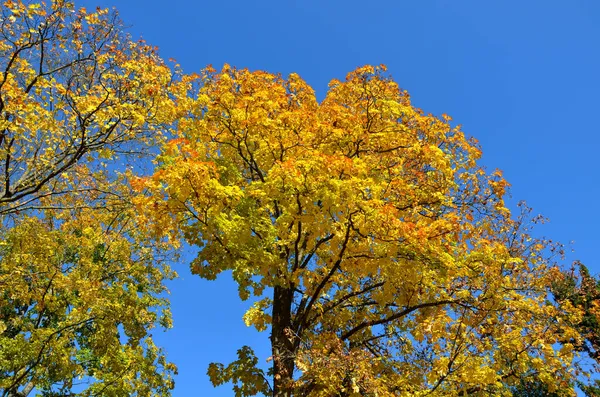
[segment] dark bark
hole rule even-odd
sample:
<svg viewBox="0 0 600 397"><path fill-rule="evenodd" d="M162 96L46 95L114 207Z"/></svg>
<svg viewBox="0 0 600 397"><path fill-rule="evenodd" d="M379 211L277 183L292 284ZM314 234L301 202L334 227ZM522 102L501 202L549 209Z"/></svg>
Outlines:
<svg viewBox="0 0 600 397"><path fill-rule="evenodd" d="M292 327L292 312L293 288L290 286L277 286L274 288L273 303L273 315L271 341L273 360L273 397L292 397L292 391L293 372L295 367L294 360L295 353L294 342L294 336L291 331Z"/></svg>

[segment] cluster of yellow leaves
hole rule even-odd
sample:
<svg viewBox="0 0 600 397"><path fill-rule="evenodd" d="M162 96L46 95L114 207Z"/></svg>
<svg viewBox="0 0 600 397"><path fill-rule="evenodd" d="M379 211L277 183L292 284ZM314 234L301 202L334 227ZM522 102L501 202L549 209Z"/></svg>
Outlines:
<svg viewBox="0 0 600 397"><path fill-rule="evenodd" d="M236 397L240 397L251 396L259 394L268 395L271 390L263 371L257 368L258 360L251 348L245 346L237 351L238 359L226 367L221 364L211 364L208 369L208 375L211 381L215 385L220 385L229 382L233 383L233 389Z"/></svg>
<svg viewBox="0 0 600 397"><path fill-rule="evenodd" d="M490 175L476 164L481 150L445 117L432 117L411 105L409 95L385 74L385 67L364 66L349 74L345 81L332 81L325 99L319 104L311 87L294 73L287 78L259 71L238 70L225 66L221 73L209 68L201 76L202 84L189 116L179 121L179 137L165 145L156 174L138 184L148 192L137 199L140 216L155 223L157 232L180 232L189 242L202 248L192 264L192 271L211 280L221 271L231 270L242 299L271 292L272 298L252 307L244 319L262 331L270 323L273 348L274 394L293 391L298 395L332 395L334 390L348 390L357 395L399 396L487 393L509 396L512 385L533 370L551 387L570 377L571 350L555 351L556 343L575 335L553 317L558 313L545 296L550 276L542 242L531 241L519 219L513 219L502 198L508 185L498 170ZM292 382L293 368L301 369L301 376Z"/></svg>
<svg viewBox="0 0 600 397"><path fill-rule="evenodd" d="M3 4L0 20L2 31L0 38L0 111L2 115L0 126L0 157L3 163L2 193L0 204L12 204L13 211L22 198L54 193L48 191L42 192L49 181L86 156L99 156L100 160L111 159L116 152L137 150L145 145L159 144L168 126L178 115L177 99L186 97L188 84L182 80L173 84L173 72L160 59L152 48L142 42L132 42L122 31L116 15L101 9L89 14L85 9L75 10L71 3L60 1L52 2L51 7L33 3L28 6L22 1L7 1Z"/></svg>
<svg viewBox="0 0 600 397"><path fill-rule="evenodd" d="M87 392L94 394L115 393L119 395L136 392L140 395L165 395L170 390L174 366L166 361L163 353L155 347L148 333L155 325L170 326L170 317L165 299L158 296L164 293L163 279L173 277L168 268L158 265L156 248L144 244L143 237L137 233L130 208L88 209L47 211L43 219L35 216L23 216L15 226L3 230L0 251L0 285L3 291L0 298L0 390L12 391L30 383L40 390L50 390L57 387L66 393L72 385L83 381L90 382ZM83 208L84 203L71 203Z"/></svg>
<svg viewBox="0 0 600 397"><path fill-rule="evenodd" d="M125 34L115 11L76 9L70 1L56 0L44 4L19 0L2 0L0 7L0 193L0 387L0 394L25 396L34 390L64 394L164 396L170 393L175 368L153 342L149 331L156 326L171 327L163 281L174 276L166 264L169 243L152 240L137 223L125 174L141 171L150 161L137 158L152 151L152 147L162 141L184 105L193 76L181 78L158 57L155 50L142 42L134 42Z"/></svg>

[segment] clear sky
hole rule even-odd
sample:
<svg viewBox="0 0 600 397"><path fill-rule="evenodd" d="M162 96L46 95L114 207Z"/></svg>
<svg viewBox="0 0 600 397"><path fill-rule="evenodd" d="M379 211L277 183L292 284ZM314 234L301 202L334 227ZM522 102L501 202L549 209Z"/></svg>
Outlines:
<svg viewBox="0 0 600 397"><path fill-rule="evenodd" d="M361 64L386 64L395 80L412 95L413 103L427 112L450 114L468 135L478 138L484 151L483 163L491 169L501 168L511 185L514 202L522 199L552 221L538 232L563 243L574 241L568 260L579 259L599 274L600 262L594 255L600 246L600 236L595 226L600 224L599 197L600 117L600 2L596 0L411 0L360 1L350 0L231 0L227 1L87 0L77 2L86 6L117 6L132 35L159 47L163 58L175 58L186 72L194 72L211 63L218 70L223 64L284 73L297 72L316 89L318 97L323 99L329 79L341 77ZM247 329L240 318L249 304L238 301L235 287L226 275L213 283L190 275L185 263L175 266L183 278L171 283L174 330L155 336L179 367L174 396L232 396L230 387L212 388L205 373L209 361L230 362L235 356L235 350L245 344L252 345L264 360L268 355L268 334Z"/></svg>

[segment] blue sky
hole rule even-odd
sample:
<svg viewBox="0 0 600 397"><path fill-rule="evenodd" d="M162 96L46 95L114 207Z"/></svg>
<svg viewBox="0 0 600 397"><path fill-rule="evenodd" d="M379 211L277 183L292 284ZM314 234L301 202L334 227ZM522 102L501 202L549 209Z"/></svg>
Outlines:
<svg viewBox="0 0 600 397"><path fill-rule="evenodd" d="M468 135L478 138L484 151L483 163L491 169L501 168L511 185L514 202L523 199L552 221L538 232L566 244L573 240L575 252L567 259L579 259L600 274L600 264L593 255L600 245L598 199L600 192L600 123L595 119L600 113L600 3L596 0L505 0L501 1L457 0L386 1L372 2L348 0L262 1L233 0L225 1L87 0L77 3L86 6L117 6L133 37L142 37L159 48L164 59L175 58L186 72L198 71L209 63L218 69L224 64L283 73L298 72L323 98L329 79L341 77L361 64L386 64L395 80L412 95L413 103L427 112L451 114ZM263 358L268 357L268 336L246 328L240 318L249 304L238 301L235 287L226 276L209 283L189 274L186 264L176 266L183 278L171 284L175 329L156 337L179 367L174 396L232 396L229 387L213 389L205 374L209 361L229 361L243 344L253 345Z"/></svg>

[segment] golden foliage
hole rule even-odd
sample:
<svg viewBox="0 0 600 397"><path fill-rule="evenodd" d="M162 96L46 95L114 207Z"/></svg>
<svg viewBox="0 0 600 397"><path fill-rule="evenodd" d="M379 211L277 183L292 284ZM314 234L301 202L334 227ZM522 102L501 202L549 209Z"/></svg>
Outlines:
<svg viewBox="0 0 600 397"><path fill-rule="evenodd" d="M176 117L178 98L185 94L187 81L176 77L149 46L126 37L116 13L101 9L91 12L62 0L45 3L4 0L0 10L0 247L0 391L6 395L26 395L33 391L61 393L81 392L87 395L169 395L175 368L153 342L149 332L154 326L170 327L170 320L163 281L174 276L166 264L168 244L151 240L138 227L125 174L131 173L123 164L139 173L144 162L135 160L163 140L163 133Z"/></svg>
<svg viewBox="0 0 600 397"><path fill-rule="evenodd" d="M239 285L240 297L270 296L252 307L244 319L261 330L270 324L273 353L273 391L275 396L328 396L509 395L513 383L533 370L552 390L560 386L568 390L572 349L555 349L556 343L577 335L554 318L556 311L547 298L549 267L544 255L545 243L528 237L523 217L512 218L502 199L508 185L499 171L489 174L477 164L480 148L445 116L438 118L413 107L408 94L386 75L384 67L365 66L349 73L345 81L332 80L325 99L319 104L311 87L297 75L281 76L226 67L220 73L209 68L201 75L202 85L189 117L179 121L179 136L165 145L155 176L137 182L151 193L137 198L141 218L155 224L158 235L169 229L202 249L192 264L193 272L210 280L229 269ZM243 379L230 373L218 375L213 365L211 379Z"/></svg>

